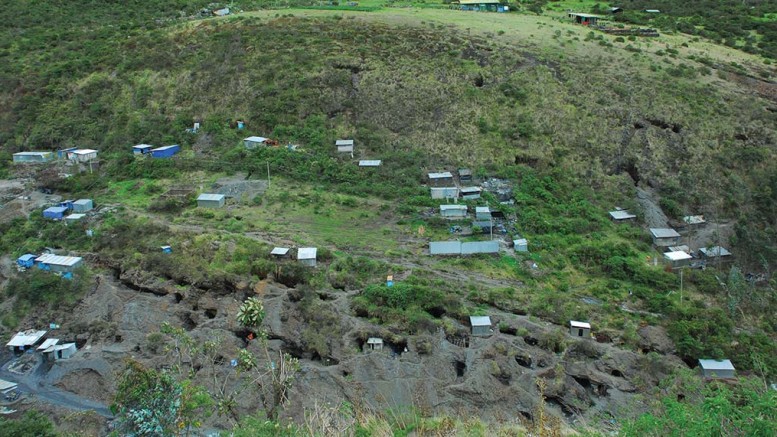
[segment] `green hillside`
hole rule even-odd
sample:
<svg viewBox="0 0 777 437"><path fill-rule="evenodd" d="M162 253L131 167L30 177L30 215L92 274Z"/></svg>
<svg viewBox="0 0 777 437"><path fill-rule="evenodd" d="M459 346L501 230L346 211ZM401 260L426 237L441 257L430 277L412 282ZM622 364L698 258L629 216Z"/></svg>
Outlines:
<svg viewBox="0 0 777 437"><path fill-rule="evenodd" d="M694 387L688 374L671 379L657 352L643 345L637 332L648 326L664 329L674 349L659 352L691 364L704 357L731 359L742 374L773 383L777 375L777 299L777 72L773 65L772 20L755 20L769 12L769 2L758 3L752 17L754 37L704 30L693 11L667 7L671 20L659 23L627 11L622 23L660 27L660 38L618 37L571 24L558 12L493 14L456 11L435 3L416 8L362 1L361 8L302 4L292 10L265 2L232 3L233 15L201 18L202 3L180 0L168 2L9 2L4 11L15 19L0 22L0 179L24 178L25 190L47 189L66 198L89 198L113 208L88 223L95 235L43 219L38 208L29 218L0 223L0 253L12 258L49 247L90 256L88 275L105 275L141 294L168 295L202 313L202 300L230 296L236 303L269 287L284 287L296 342L293 349L301 361L343 363L357 355L353 345L336 341L358 332L359 342L379 331L393 345L408 345L414 351L440 331L455 337L470 315L499 314L499 330L529 339L513 316L557 329L537 342L565 363L584 350L561 334L570 320L590 320L601 343L639 355L646 376L626 392L652 397L662 384L693 388L696 404L663 406L673 414L700 408L705 398L728 402L735 394ZM512 202L503 204L495 193L465 202L471 208L487 205L508 217L503 239L528 238L530 252L455 258L429 257L428 241L455 239L450 225L470 226L468 221L449 223L433 213L445 201L430 199L426 173L470 167L479 182L497 177L509 185ZM42 276L28 282L14 272L0 279L7 305L0 308L0 321L5 335L36 322L59 320L74 335L86 332L108 344L110 328L79 319L78 303L94 297L80 281L61 298L37 289L58 287ZM701 246L724 245L736 254L734 263L676 273L662 267L648 233L652 205L676 224L689 215L704 214L708 227L683 235ZM190 196L171 201L164 193L183 186L197 194L224 180L253 182L262 188L218 211L199 208ZM10 164L13 152L69 148L99 149L99 166L76 169L58 163L36 167ZM549 387L527 389L535 398L559 404L571 429L572 404L581 416L596 408L574 405L560 394L564 371L546 377ZM640 405L623 417L627 436L674 426L649 421L663 411L648 401L633 401ZM277 263L268 250L279 245L319 247L317 269ZM426 421L403 427L396 416L385 425L404 432L476 429L416 406ZM259 409L211 394L218 405L209 424L223 428ZM168 160L136 159L130 149L135 144L181 144L183 152ZM188 333L195 326L241 335L233 317L219 306L217 324L178 317ZM615 225L606 213L617 206L639 213L636 225ZM252 134L277 139L280 146L246 150L241 139ZM334 141L355 138L355 157L337 156ZM506 364L491 356L489 375L509 380ZM741 387L756 407L764 390L748 382ZM139 360L158 368L163 347ZM592 412L582 430L604 433ZM359 168L358 159L382 159L377 169ZM394 289L381 285L389 273L398 276ZM360 430L380 435L380 420ZM172 257L158 252L162 243L174 246ZM174 336L151 325L157 340ZM349 368L340 378L363 383ZM244 422L248 435L265 425ZM644 8L643 2L630 1L623 7ZM277 332L269 340L292 343ZM392 417L375 405L375 417ZM477 233L463 240L489 239ZM199 121L198 133L185 131Z"/></svg>

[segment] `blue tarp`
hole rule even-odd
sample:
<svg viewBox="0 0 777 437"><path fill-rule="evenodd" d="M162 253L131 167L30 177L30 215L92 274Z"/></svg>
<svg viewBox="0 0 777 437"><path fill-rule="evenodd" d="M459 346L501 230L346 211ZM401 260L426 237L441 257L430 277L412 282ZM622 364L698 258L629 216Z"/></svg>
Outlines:
<svg viewBox="0 0 777 437"><path fill-rule="evenodd" d="M33 267L35 258L36 258L36 255L28 254L27 254L20 256L17 260L17 264L22 267L29 268Z"/></svg>

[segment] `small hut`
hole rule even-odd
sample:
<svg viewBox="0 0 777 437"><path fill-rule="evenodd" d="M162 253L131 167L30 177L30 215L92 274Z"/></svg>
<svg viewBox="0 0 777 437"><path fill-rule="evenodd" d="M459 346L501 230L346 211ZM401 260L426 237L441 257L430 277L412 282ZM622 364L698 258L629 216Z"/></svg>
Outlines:
<svg viewBox="0 0 777 437"><path fill-rule="evenodd" d="M586 338L590 336L591 325L586 322L574 321L570 321L570 335L578 337L584 337Z"/></svg>
<svg viewBox="0 0 777 437"><path fill-rule="evenodd" d="M701 376L708 378L735 378L735 369L730 360L726 359L722 360L706 359L699 359L699 364Z"/></svg>
<svg viewBox="0 0 777 437"><path fill-rule="evenodd" d="M373 337L369 337L367 341L367 345L369 350L382 350L383 346L383 341L381 338Z"/></svg>
<svg viewBox="0 0 777 437"><path fill-rule="evenodd" d="M491 334L491 328L492 324L489 316L470 316L470 321L472 329L472 336L486 336Z"/></svg>

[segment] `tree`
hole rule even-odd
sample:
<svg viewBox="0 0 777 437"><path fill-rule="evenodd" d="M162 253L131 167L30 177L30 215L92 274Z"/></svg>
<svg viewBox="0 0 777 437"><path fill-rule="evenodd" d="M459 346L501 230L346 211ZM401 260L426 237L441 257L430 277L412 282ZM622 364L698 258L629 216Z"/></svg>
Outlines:
<svg viewBox="0 0 777 437"><path fill-rule="evenodd" d="M207 415L208 407L212 402L205 391L188 380L180 383L168 372L159 372L146 368L136 361L129 361L119 382L112 409L119 419L117 430L123 435L138 436L167 436L188 435L192 427L199 427L201 418Z"/></svg>

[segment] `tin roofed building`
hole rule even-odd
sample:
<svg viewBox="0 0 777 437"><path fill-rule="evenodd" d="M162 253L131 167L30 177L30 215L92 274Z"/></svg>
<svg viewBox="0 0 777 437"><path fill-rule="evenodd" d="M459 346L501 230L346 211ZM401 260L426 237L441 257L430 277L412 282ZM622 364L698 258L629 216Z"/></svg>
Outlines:
<svg viewBox="0 0 777 437"><path fill-rule="evenodd" d="M678 245L681 237L679 233L673 229L669 228L650 228L650 231L654 245L658 247L666 247Z"/></svg>
<svg viewBox="0 0 777 437"><path fill-rule="evenodd" d="M36 330L33 329L19 332L13 336L6 346L13 352L22 352L28 349L30 349L36 346L43 341L44 336L46 335L47 331L43 330Z"/></svg>
<svg viewBox="0 0 777 437"><path fill-rule="evenodd" d="M335 145L336 145L336 149L338 153L349 153L353 156L354 148L354 140L350 139L344 140L336 140Z"/></svg>
<svg viewBox="0 0 777 437"><path fill-rule="evenodd" d="M56 155L52 152L44 151L30 151L28 152L19 152L13 154L13 163L42 163L52 161Z"/></svg>
<svg viewBox="0 0 777 437"><path fill-rule="evenodd" d="M43 217L54 220L59 220L63 219L65 215L69 210L69 208L64 206L55 206L47 208L43 212Z"/></svg>
<svg viewBox="0 0 777 437"><path fill-rule="evenodd" d="M197 199L197 203L198 207L211 208L220 208L224 206L225 202L226 196L222 194L203 193L199 195Z"/></svg>
<svg viewBox="0 0 777 437"><path fill-rule="evenodd" d="M706 359L699 359L700 372L703 377L708 378L735 378L735 369L730 360L726 359L722 360Z"/></svg>
<svg viewBox="0 0 777 437"><path fill-rule="evenodd" d="M132 147L133 154L136 155L142 155L149 154L154 147L154 146L146 144L139 144L141 145L136 145Z"/></svg>
<svg viewBox="0 0 777 437"><path fill-rule="evenodd" d="M439 206L441 216L447 218L462 218L466 217L467 213L467 205L462 205L455 204L451 205L441 205Z"/></svg>
<svg viewBox="0 0 777 437"><path fill-rule="evenodd" d="M486 336L491 334L491 320L489 316L470 316L470 322L473 336Z"/></svg>
<svg viewBox="0 0 777 437"><path fill-rule="evenodd" d="M79 162L87 162L96 159L99 151L92 149L75 149L77 150L68 151L67 156L68 160Z"/></svg>
<svg viewBox="0 0 777 437"><path fill-rule="evenodd" d="M297 250L297 260L304 265L312 267L316 267L317 248L311 247L304 247Z"/></svg>
<svg viewBox="0 0 777 437"><path fill-rule="evenodd" d="M90 199L80 199L72 202L72 208L74 212L83 213L90 211L94 208L93 201Z"/></svg>
<svg viewBox="0 0 777 437"><path fill-rule="evenodd" d="M621 209L617 209L609 212L610 217L613 222L620 223L634 221L637 216L625 210Z"/></svg>
<svg viewBox="0 0 777 437"><path fill-rule="evenodd" d="M664 257L666 264L670 265L674 269L681 268L689 265L690 261L693 258L687 252L683 251L673 251L664 253Z"/></svg>
<svg viewBox="0 0 777 437"><path fill-rule="evenodd" d="M378 167L381 165L382 161L380 160L360 160L359 163L359 167Z"/></svg>
<svg viewBox="0 0 777 437"><path fill-rule="evenodd" d="M40 269L60 273L72 273L74 270L83 265L83 259L80 257L66 256L62 256L50 254L44 254L35 259L35 263Z"/></svg>
<svg viewBox="0 0 777 437"><path fill-rule="evenodd" d="M570 321L570 335L578 337L590 337L590 333L591 327L590 323L577 321Z"/></svg>
<svg viewBox="0 0 777 437"><path fill-rule="evenodd" d="M454 185L453 176L451 172L445 171L447 172L434 172L428 173L428 179L431 186L439 187L444 186L446 187Z"/></svg>
<svg viewBox="0 0 777 437"><path fill-rule="evenodd" d="M151 150L151 156L154 158L169 158L180 152L180 145L170 145L168 146L164 146L156 148Z"/></svg>
<svg viewBox="0 0 777 437"><path fill-rule="evenodd" d="M263 137L259 136L250 136L243 140L246 149L254 149L258 147L266 145L268 138Z"/></svg>

